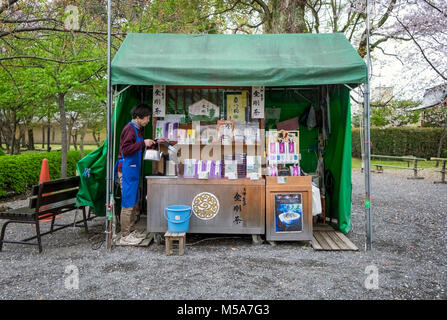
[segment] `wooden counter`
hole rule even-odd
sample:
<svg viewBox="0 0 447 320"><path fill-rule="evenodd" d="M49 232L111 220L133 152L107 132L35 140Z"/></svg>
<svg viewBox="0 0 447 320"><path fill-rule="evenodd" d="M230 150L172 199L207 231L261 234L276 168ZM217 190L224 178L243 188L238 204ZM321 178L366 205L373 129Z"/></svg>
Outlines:
<svg viewBox="0 0 447 320"><path fill-rule="evenodd" d="M187 205L193 207L192 203L195 197L203 192L213 194L220 204L216 215L210 218L194 214L191 215L188 233L195 233L253 234L258 235L265 233L265 179L256 180L242 179L233 180L223 179L211 179L205 180L181 178L169 178L153 176L147 176L148 193L147 202L147 231L152 232L167 232L167 222L164 216L164 208L171 205Z"/></svg>

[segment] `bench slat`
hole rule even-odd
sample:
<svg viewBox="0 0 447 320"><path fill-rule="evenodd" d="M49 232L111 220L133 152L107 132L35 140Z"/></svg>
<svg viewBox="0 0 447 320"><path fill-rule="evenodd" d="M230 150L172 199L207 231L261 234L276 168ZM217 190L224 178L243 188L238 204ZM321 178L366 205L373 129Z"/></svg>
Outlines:
<svg viewBox="0 0 447 320"><path fill-rule="evenodd" d="M39 215L47 213L60 213L61 210L68 209L72 210L72 209L76 208L76 201L74 198L49 204L41 206L39 211ZM36 212L34 208L22 207L16 209L8 210L0 213L0 219L6 219L15 218L28 219L33 220Z"/></svg>
<svg viewBox="0 0 447 320"><path fill-rule="evenodd" d="M44 184L42 193L44 194L47 193L78 187L80 182L80 177L78 176L74 176L76 177L73 177L48 181L43 183ZM37 196L39 192L39 189L40 185L36 185L32 187L32 194L33 196Z"/></svg>
<svg viewBox="0 0 447 320"><path fill-rule="evenodd" d="M413 167L406 167L390 165L375 164L371 164L374 166L379 167L387 167L398 168L411 170L415 170L415 168ZM417 168L418 171L423 169L421 168Z"/></svg>
<svg viewBox="0 0 447 320"><path fill-rule="evenodd" d="M34 216L35 210L31 209L27 207L24 207L20 208L9 210L2 212L0 212L0 219L5 219L18 218L26 220L33 220Z"/></svg>
<svg viewBox="0 0 447 320"><path fill-rule="evenodd" d="M40 198L39 206L47 205L75 198L79 190L76 188L77 189L73 189L65 191L42 196L41 200ZM38 198L31 198L30 201L30 208L36 208L38 200Z"/></svg>

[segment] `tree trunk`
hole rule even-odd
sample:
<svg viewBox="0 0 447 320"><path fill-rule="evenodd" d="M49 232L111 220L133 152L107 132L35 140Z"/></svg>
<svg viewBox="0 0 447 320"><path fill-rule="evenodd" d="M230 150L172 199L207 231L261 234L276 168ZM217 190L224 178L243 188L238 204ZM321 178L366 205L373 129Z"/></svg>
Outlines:
<svg viewBox="0 0 447 320"><path fill-rule="evenodd" d="M81 127L80 136L80 152L81 158L83 158L85 154L84 149L84 139L87 132L87 127L85 124Z"/></svg>
<svg viewBox="0 0 447 320"><path fill-rule="evenodd" d="M96 137L96 131L93 129L92 135L94 139L97 146L98 147L100 147L100 132L98 132L98 137Z"/></svg>
<svg viewBox="0 0 447 320"><path fill-rule="evenodd" d="M437 156L439 159L441 156L442 148L445 137L446 139L447 133L447 127L444 127L443 131L442 131L438 147Z"/></svg>
<svg viewBox="0 0 447 320"><path fill-rule="evenodd" d="M68 141L67 146L67 150L71 150L70 149L72 142L72 125L73 127L72 123L69 123L67 126L67 135Z"/></svg>
<svg viewBox="0 0 447 320"><path fill-rule="evenodd" d="M42 128L41 126L42 130L42 148L44 151L45 145L45 127L43 123L42 124Z"/></svg>
<svg viewBox="0 0 447 320"><path fill-rule="evenodd" d="M26 131L26 128L23 126L19 126L19 139L21 147L27 147L25 131Z"/></svg>
<svg viewBox="0 0 447 320"><path fill-rule="evenodd" d="M73 145L76 151L77 151L77 141L78 129L75 129L73 134L72 135L72 139ZM73 130L72 131L73 133Z"/></svg>
<svg viewBox="0 0 447 320"><path fill-rule="evenodd" d="M6 124L2 124L1 130L2 138L3 139L4 137L4 140L6 148L6 153L9 154L10 154L10 142L11 140L9 134L9 126L7 129Z"/></svg>
<svg viewBox="0 0 447 320"><path fill-rule="evenodd" d="M11 145L10 154L13 155L14 155L15 148L16 142L16 113L17 112L13 111L13 128L11 138Z"/></svg>
<svg viewBox="0 0 447 320"><path fill-rule="evenodd" d="M65 94L61 93L58 93L57 97L60 115L61 133L61 142L62 146L61 157L61 178L66 178L67 176L67 154L68 148L67 125L66 117L65 102Z"/></svg>
<svg viewBox="0 0 447 320"><path fill-rule="evenodd" d="M49 119L48 118L47 134L47 152L50 152L51 150L50 142L51 126L51 120Z"/></svg>
<svg viewBox="0 0 447 320"><path fill-rule="evenodd" d="M33 129L32 127L28 129L28 150L35 150L34 143L34 138Z"/></svg>
<svg viewBox="0 0 447 320"><path fill-rule="evenodd" d="M305 14L306 0L273 0L271 2L270 11L271 9L270 19L267 19L264 29L264 33L307 33L308 31L305 20Z"/></svg>

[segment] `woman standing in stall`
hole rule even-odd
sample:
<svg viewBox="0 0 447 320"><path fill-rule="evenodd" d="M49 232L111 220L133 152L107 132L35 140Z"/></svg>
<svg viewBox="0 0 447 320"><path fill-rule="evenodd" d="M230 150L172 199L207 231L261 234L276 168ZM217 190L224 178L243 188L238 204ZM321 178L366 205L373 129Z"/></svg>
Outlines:
<svg viewBox="0 0 447 320"><path fill-rule="evenodd" d="M149 123L152 112L151 108L147 104L140 103L132 108L131 113L132 119L124 128L120 137L120 150L117 162L115 166L116 176L119 180L122 192L120 221L121 227L121 234L120 245L137 245L146 237L135 230L136 211L139 197L139 193L138 189L142 162L142 152L147 148L152 148L157 146L157 141L150 139L143 139L144 127Z"/></svg>

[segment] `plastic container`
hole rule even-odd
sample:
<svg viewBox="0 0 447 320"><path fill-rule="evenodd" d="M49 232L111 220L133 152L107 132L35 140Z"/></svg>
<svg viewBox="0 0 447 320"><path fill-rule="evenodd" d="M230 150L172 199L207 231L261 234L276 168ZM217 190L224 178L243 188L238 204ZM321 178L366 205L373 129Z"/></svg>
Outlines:
<svg viewBox="0 0 447 320"><path fill-rule="evenodd" d="M172 205L174 206L169 206L165 208L164 212L164 216L168 223L168 231L172 232L177 233L187 232L189 225L189 220L191 216L192 212L191 207L183 205Z"/></svg>

